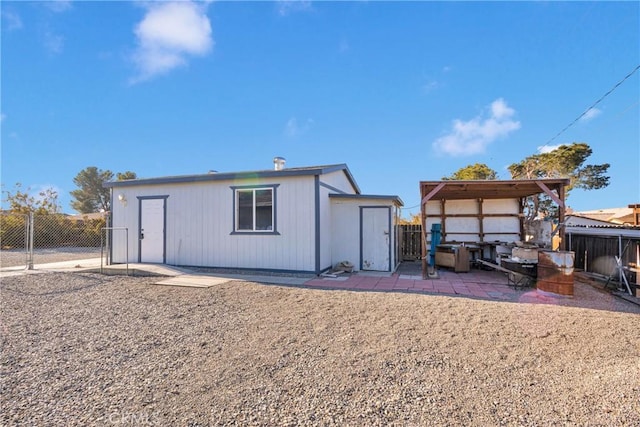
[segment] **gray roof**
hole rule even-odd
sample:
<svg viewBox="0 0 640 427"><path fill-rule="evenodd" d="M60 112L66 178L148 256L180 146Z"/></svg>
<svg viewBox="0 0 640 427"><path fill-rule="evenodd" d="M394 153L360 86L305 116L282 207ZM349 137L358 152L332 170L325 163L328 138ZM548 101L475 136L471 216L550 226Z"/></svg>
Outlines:
<svg viewBox="0 0 640 427"><path fill-rule="evenodd" d="M355 194L329 194L330 198L355 199L367 199L386 200L391 201L395 204L399 206L404 206L404 204L400 197L396 195L377 195Z"/></svg>
<svg viewBox="0 0 640 427"><path fill-rule="evenodd" d="M302 167L285 168L281 170L268 170L250 171L215 173L211 173L191 175L169 176L163 177L103 182L104 188L112 188L145 185L156 185L182 183L188 183L231 180L237 181L244 179L302 176L308 176L321 175L337 171L343 171L356 192L360 195L360 189L348 168L346 164L336 164L332 165L326 165Z"/></svg>

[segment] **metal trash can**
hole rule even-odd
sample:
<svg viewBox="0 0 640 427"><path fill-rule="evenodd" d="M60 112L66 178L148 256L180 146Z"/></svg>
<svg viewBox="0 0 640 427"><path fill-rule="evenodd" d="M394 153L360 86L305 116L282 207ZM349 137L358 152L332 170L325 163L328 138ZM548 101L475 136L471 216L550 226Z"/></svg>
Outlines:
<svg viewBox="0 0 640 427"><path fill-rule="evenodd" d="M573 296L574 286L574 265L575 253L571 251L538 251L537 278L537 289L544 292L567 296Z"/></svg>

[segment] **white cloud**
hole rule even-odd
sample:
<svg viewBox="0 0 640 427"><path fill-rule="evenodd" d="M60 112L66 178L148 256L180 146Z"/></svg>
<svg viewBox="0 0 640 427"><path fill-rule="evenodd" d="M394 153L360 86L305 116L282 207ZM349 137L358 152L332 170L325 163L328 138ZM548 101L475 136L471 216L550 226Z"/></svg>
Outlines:
<svg viewBox="0 0 640 427"><path fill-rule="evenodd" d="M505 101L501 98L492 103L491 106L492 117L498 120L505 118L509 118L515 114L515 112L512 108L508 107Z"/></svg>
<svg viewBox="0 0 640 427"><path fill-rule="evenodd" d="M285 126L284 132L287 137L294 138L299 136L309 131L314 122L313 119L307 119L303 124L299 124L296 118L292 116L287 122Z"/></svg>
<svg viewBox="0 0 640 427"><path fill-rule="evenodd" d="M503 138L521 127L520 121L516 121L512 118L515 114L515 110L509 107L504 100L501 98L492 102L488 109L489 114L480 115L468 121L464 121L457 119L453 121L451 130L445 135L434 141L433 146L436 151L453 156L471 155L485 152L487 146L497 139Z"/></svg>
<svg viewBox="0 0 640 427"><path fill-rule="evenodd" d="M276 3L278 14L282 16L286 16L292 13L298 12L302 12L311 11L312 9L311 1L305 0L278 0Z"/></svg>
<svg viewBox="0 0 640 427"><path fill-rule="evenodd" d="M586 122L590 121L600 115L602 112L600 109L596 108L590 108L590 109L585 112L585 113L580 119L581 122Z"/></svg>
<svg viewBox="0 0 640 427"><path fill-rule="evenodd" d="M428 93L433 91L437 89L441 86L439 82L435 80L431 80L422 86L422 89L424 93Z"/></svg>
<svg viewBox="0 0 640 427"><path fill-rule="evenodd" d="M5 23L4 22L3 28L8 31L18 30L23 28L23 24L21 19L19 15L13 12L5 10L2 10L2 17Z"/></svg>
<svg viewBox="0 0 640 427"><path fill-rule="evenodd" d="M562 144L558 144L560 145L545 145L537 147L538 152L542 154L549 153L559 148Z"/></svg>
<svg viewBox="0 0 640 427"><path fill-rule="evenodd" d="M54 54L59 54L63 51L64 45L64 37L53 33L48 31L44 35L44 45L49 53Z"/></svg>
<svg viewBox="0 0 640 427"><path fill-rule="evenodd" d="M212 49L214 42L211 35L211 26L204 7L200 4L189 1L188 2L154 3L150 5L144 18L136 27L134 31L137 37L138 47L134 55L134 60L138 68L138 75L132 82L138 82L169 71L175 68L186 64L188 56L202 56L206 54Z"/></svg>
<svg viewBox="0 0 640 427"><path fill-rule="evenodd" d="M422 93L425 94L429 94L429 93L442 88L446 86L446 77L445 75L451 71L451 66L443 66L438 75L438 77L433 77L433 75L426 75L425 77L426 83L421 86Z"/></svg>
<svg viewBox="0 0 640 427"><path fill-rule="evenodd" d="M49 9L55 12L59 13L71 9L72 5L72 4L71 0L52 0L54 1L49 1L45 3Z"/></svg>

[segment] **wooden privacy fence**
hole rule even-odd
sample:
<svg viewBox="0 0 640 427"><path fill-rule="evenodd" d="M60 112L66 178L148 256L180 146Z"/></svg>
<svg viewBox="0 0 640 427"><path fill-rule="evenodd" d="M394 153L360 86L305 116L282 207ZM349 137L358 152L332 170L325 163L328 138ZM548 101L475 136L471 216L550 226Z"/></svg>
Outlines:
<svg viewBox="0 0 640 427"><path fill-rule="evenodd" d="M421 258L421 244L422 228L421 224L400 224L401 244L401 255L403 260L415 260Z"/></svg>

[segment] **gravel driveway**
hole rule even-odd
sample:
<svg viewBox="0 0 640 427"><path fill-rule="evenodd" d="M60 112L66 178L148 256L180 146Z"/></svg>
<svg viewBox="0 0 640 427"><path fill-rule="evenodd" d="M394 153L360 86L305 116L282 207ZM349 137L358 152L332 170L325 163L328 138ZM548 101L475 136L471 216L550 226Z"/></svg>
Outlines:
<svg viewBox="0 0 640 427"><path fill-rule="evenodd" d="M4 425L150 425L171 426L246 425L527 425L623 426L640 425L640 307L629 303L604 303L600 309L541 304L509 303L432 295L330 291L236 282L201 289L154 286L154 279L78 273L42 273L3 278L0 287L1 344L0 423Z"/></svg>
<svg viewBox="0 0 640 427"><path fill-rule="evenodd" d="M35 249L33 253L33 260L34 264L42 264L93 258L100 258L102 249L93 247L57 247L59 248ZM24 249L20 250L4 250L0 251L0 267L7 267L26 266L27 260L27 255Z"/></svg>

